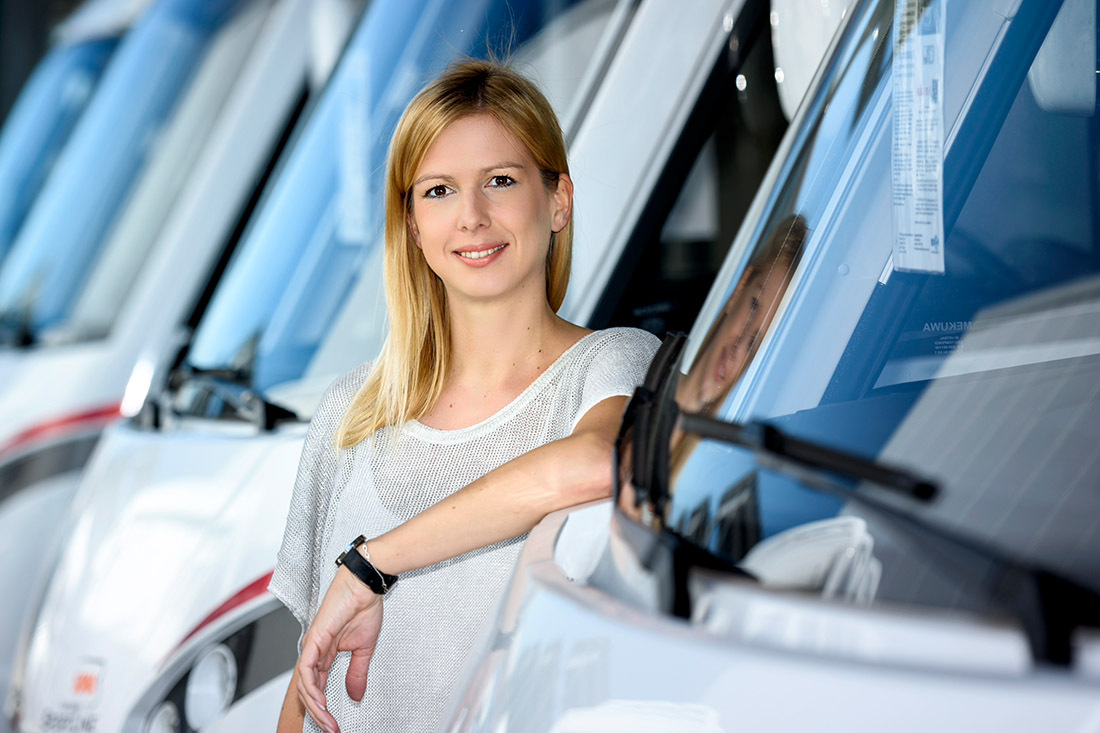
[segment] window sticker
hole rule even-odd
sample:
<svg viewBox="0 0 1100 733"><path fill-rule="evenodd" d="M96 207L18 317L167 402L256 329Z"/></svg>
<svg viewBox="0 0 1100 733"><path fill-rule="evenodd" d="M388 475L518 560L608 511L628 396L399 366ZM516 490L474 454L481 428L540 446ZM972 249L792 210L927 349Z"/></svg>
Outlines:
<svg viewBox="0 0 1100 733"><path fill-rule="evenodd" d="M892 174L893 265L895 270L940 274L944 272L943 184L943 151L944 129L942 104L945 42L944 37L946 0L895 0L893 31L893 111Z"/></svg>

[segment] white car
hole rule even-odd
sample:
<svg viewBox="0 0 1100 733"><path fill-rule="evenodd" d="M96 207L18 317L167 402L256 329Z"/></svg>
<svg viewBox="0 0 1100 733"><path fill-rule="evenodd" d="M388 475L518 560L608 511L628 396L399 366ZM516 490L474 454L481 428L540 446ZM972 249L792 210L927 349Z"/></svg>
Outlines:
<svg viewBox="0 0 1100 733"><path fill-rule="evenodd" d="M309 95L322 82L352 28L357 4L306 0L162 0L149 7L118 46L0 267L0 585L25 591L0 595L0 681L5 687L22 620L37 609L44 580L63 535L62 522L82 467L103 427L126 411L125 391L137 361L144 359L138 382L149 377L177 349L192 312L207 296L204 289L221 267L277 151ZM103 3L90 7L84 18L91 30L108 30L136 9L130 1L112 17ZM87 93L76 81L67 94Z"/></svg>
<svg viewBox="0 0 1100 733"><path fill-rule="evenodd" d="M618 446L615 500L552 515L531 533L505 604L445 728L450 731L882 731L1096 731L1100 722L1100 466L1095 445L1100 422L1100 208L1096 3L1091 0L919 3L867 0L855 3L801 108L685 344L670 339L628 408Z"/></svg>
<svg viewBox="0 0 1100 733"><path fill-rule="evenodd" d="M84 725L95 730L198 730L238 700L223 727L271 726L286 686L284 674L296 657L297 622L265 591L281 537L307 419L330 380L376 353L385 334L380 262L381 177L388 134L412 93L457 53L484 54L483 41L514 33L514 61L542 84L559 113L568 139L577 194L576 262L563 316L595 326L630 322L658 329L688 324L684 293L699 305L786 125L774 79L766 5L712 0L683 6L660 2L441 2L419 7L395 0L374 0L323 96L257 211L178 368L149 397L137 419L109 429L83 476L67 541L30 641L17 707L22 730L41 731L52 725Z"/></svg>

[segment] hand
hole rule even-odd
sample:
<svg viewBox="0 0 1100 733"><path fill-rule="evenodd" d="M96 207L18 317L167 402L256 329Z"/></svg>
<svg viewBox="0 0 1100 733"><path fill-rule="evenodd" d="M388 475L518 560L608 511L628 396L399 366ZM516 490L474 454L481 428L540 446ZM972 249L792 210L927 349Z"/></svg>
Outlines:
<svg viewBox="0 0 1100 733"><path fill-rule="evenodd" d="M308 713L326 733L339 733L339 728L335 720L327 711L327 701L324 693L329 671L338 652L349 650L352 654L345 682L349 697L357 702L361 700L365 692L369 663L375 648L382 622L382 597L375 594L348 570L341 566L325 596L312 623L303 640L302 653L297 663L298 683L298 694Z"/></svg>

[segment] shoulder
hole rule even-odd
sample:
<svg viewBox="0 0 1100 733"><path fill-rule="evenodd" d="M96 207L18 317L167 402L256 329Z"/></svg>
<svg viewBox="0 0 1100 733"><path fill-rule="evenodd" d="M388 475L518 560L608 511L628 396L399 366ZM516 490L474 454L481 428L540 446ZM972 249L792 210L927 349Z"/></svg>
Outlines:
<svg viewBox="0 0 1100 733"><path fill-rule="evenodd" d="M634 385L640 382L649 364L661 342L649 332L637 328L617 327L592 332L586 335L574 348L571 354L571 371L574 378L588 383L595 379L624 379Z"/></svg>
<svg viewBox="0 0 1100 733"><path fill-rule="evenodd" d="M355 396L366 381L373 367L374 361L369 361L358 366L334 380L326 390L314 414L310 430L334 435Z"/></svg>
<svg viewBox="0 0 1100 733"><path fill-rule="evenodd" d="M594 361L604 361L609 360L648 365L660 345L660 340L652 334L642 329L626 327L615 327L592 332L583 339L585 356Z"/></svg>

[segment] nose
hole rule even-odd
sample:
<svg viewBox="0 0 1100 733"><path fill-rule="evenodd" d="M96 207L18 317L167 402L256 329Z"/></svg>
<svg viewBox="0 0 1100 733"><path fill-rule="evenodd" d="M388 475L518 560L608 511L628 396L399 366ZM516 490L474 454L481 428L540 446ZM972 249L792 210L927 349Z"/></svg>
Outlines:
<svg viewBox="0 0 1100 733"><path fill-rule="evenodd" d="M458 226L463 231L472 231L489 226L490 219L488 208L488 202L483 192L478 190L462 197L462 206L459 217Z"/></svg>

